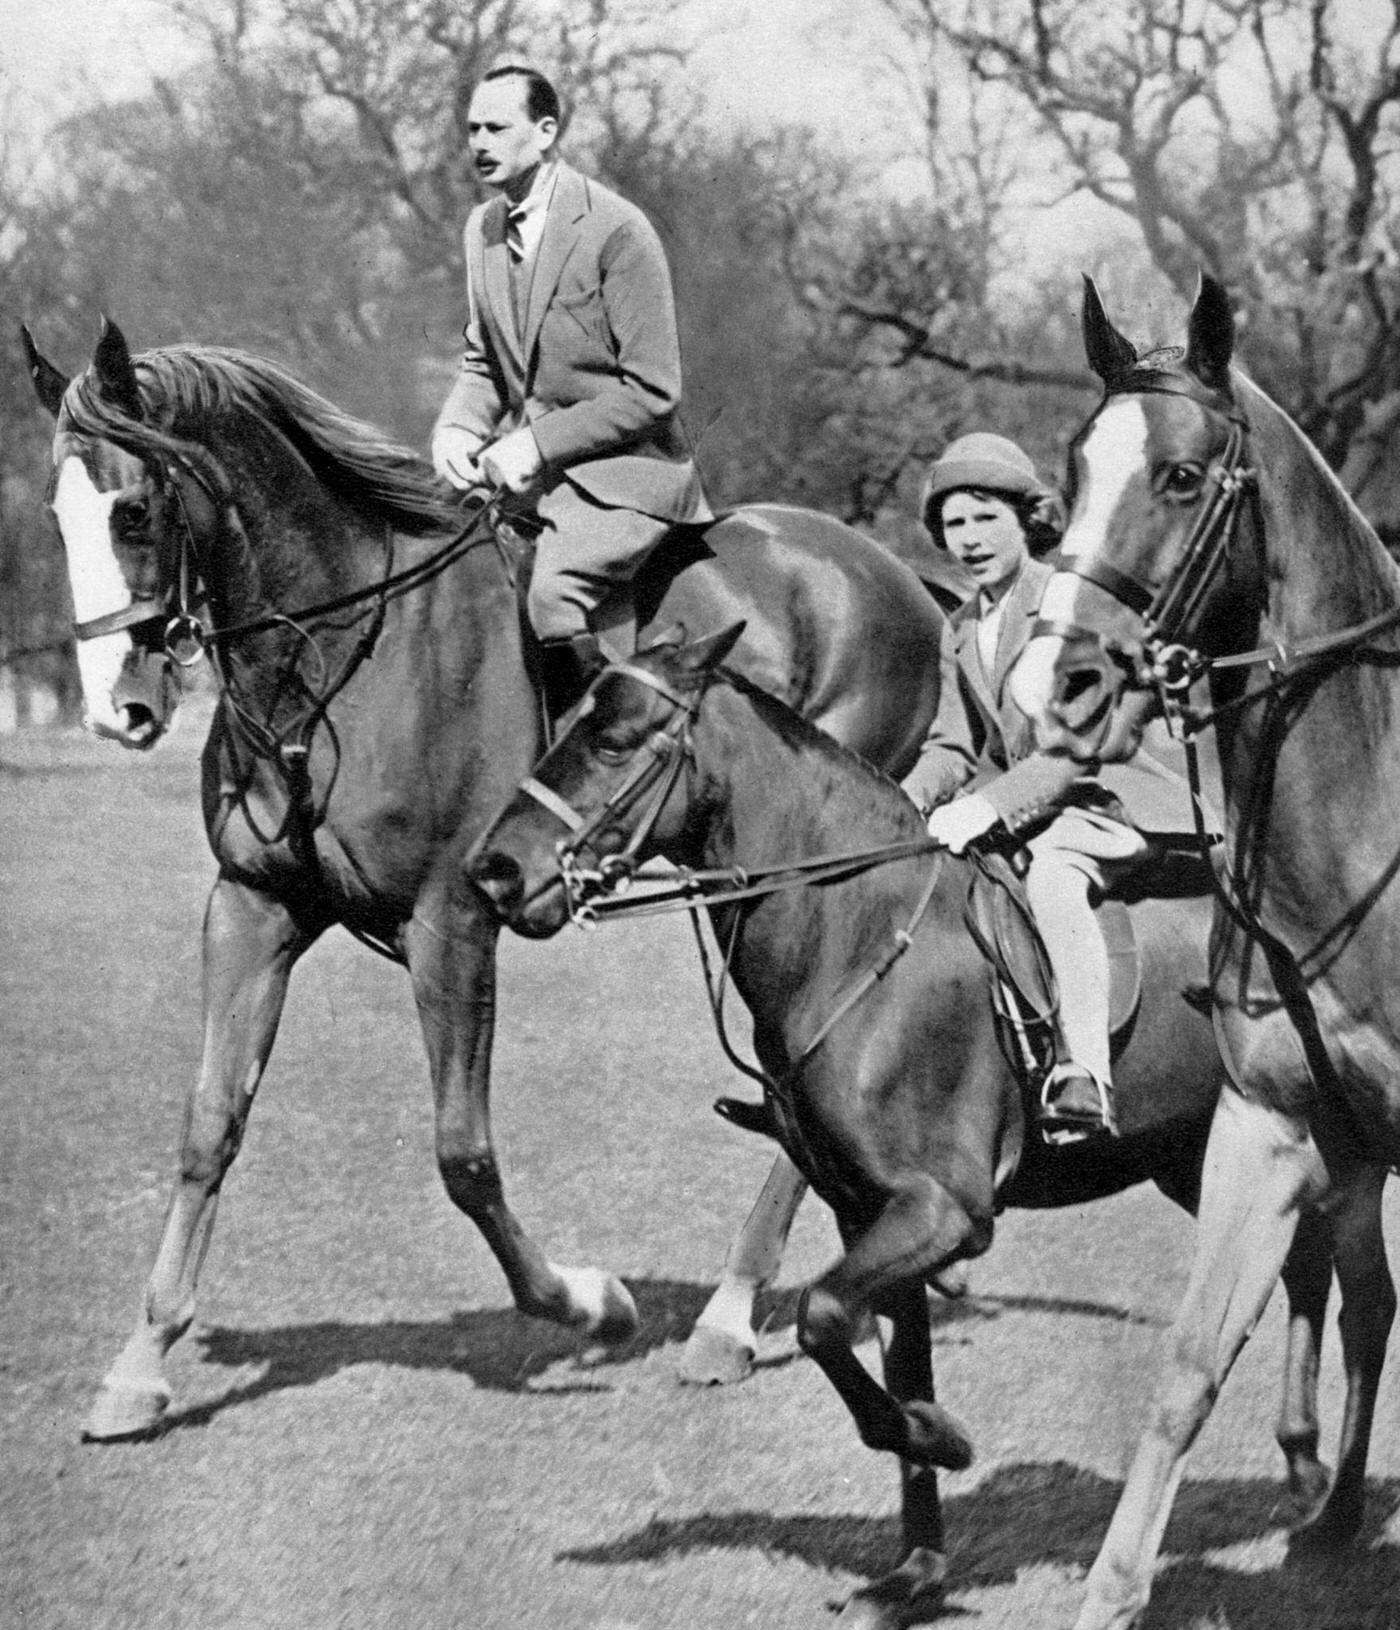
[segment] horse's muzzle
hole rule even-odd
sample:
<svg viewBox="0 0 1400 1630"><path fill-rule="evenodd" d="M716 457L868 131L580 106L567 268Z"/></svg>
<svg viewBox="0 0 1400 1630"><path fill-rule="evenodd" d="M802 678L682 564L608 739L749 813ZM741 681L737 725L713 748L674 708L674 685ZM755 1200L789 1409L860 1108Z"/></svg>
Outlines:
<svg viewBox="0 0 1400 1630"><path fill-rule="evenodd" d="M487 850L467 862L466 878L484 899L492 915L504 926L525 937L546 938L559 931L568 920L567 901L561 878L554 874L540 889L528 891L524 870L513 857L499 850Z"/></svg>
<svg viewBox="0 0 1400 1630"><path fill-rule="evenodd" d="M1133 667L1114 654L1096 637L1082 635L1060 641L1047 673L1042 671L1040 691L1030 712L1034 722L1037 746L1043 751L1086 763L1130 758L1140 740L1146 710L1128 684Z"/></svg>
<svg viewBox="0 0 1400 1630"><path fill-rule="evenodd" d="M121 725L97 726L98 733L134 750L147 751L166 734L179 703L180 690L172 663L164 653L137 651L129 655L110 696L112 714Z"/></svg>

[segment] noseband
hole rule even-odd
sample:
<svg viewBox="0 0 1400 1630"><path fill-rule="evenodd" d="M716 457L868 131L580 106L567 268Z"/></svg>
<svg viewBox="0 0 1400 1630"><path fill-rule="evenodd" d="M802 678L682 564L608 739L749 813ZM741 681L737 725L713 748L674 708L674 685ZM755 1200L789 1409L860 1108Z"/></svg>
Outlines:
<svg viewBox="0 0 1400 1630"><path fill-rule="evenodd" d="M687 763L694 761L690 736L700 697L687 698L650 671L625 661L611 664L598 679L610 674L621 674L651 689L672 704L673 711L664 726L653 730L633 755L626 777L591 816L584 817L561 796L532 775L521 782L520 789L565 826L569 832L555 847L571 920L588 927L594 922L589 902L598 896L623 892L629 884L641 850L652 833ZM600 833L635 813L636 818L621 850L602 855L595 846Z"/></svg>

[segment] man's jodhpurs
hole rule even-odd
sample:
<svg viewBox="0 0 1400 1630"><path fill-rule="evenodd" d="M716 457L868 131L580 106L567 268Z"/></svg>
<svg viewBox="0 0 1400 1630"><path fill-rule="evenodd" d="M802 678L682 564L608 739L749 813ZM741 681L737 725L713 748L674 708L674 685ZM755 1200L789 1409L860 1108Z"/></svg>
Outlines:
<svg viewBox="0 0 1400 1630"><path fill-rule="evenodd" d="M565 640L589 630L591 615L618 584L630 581L674 523L628 509L607 507L590 500L563 478L540 496L536 508L541 523L527 602L529 621L540 640Z"/></svg>

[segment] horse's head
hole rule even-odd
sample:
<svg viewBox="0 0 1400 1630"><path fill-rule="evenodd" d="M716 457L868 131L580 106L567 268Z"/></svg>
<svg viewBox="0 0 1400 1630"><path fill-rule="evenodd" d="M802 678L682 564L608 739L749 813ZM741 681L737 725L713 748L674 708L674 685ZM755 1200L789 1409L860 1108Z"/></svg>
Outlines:
<svg viewBox="0 0 1400 1630"><path fill-rule="evenodd" d="M668 635L627 662L613 664L597 678L566 731L474 847L467 860L467 874L505 924L529 937L547 937L557 932L589 896L615 887L638 862L668 849L685 831L693 792L685 772L690 748L690 729L706 687L744 629L742 621L714 636L687 645Z"/></svg>
<svg viewBox="0 0 1400 1630"><path fill-rule="evenodd" d="M1105 385L1105 397L1074 443L1070 476L1071 510L1055 574L1046 585L1034 634L1011 677L1011 696L1035 723L1041 746L1084 760L1124 758L1135 750L1146 718L1172 694L1184 692L1197 670L1196 653L1227 602L1223 591L1238 580L1230 551L1240 502L1249 482L1245 426L1233 399L1230 371L1234 326L1227 295L1217 283L1203 276L1189 319L1186 347L1140 354L1110 323L1092 282L1086 279L1083 320L1087 359Z"/></svg>
<svg viewBox="0 0 1400 1630"><path fill-rule="evenodd" d="M27 329L23 335L29 370L41 403L56 417L49 501L63 540L73 600L86 721L93 732L135 749L149 748L166 732L178 702L175 657L183 657L192 630L178 621L187 610L180 586L192 505L208 504L198 492L187 499L165 460L144 449L137 433L148 416L136 370L121 331L106 322L89 368L70 382L37 351Z"/></svg>

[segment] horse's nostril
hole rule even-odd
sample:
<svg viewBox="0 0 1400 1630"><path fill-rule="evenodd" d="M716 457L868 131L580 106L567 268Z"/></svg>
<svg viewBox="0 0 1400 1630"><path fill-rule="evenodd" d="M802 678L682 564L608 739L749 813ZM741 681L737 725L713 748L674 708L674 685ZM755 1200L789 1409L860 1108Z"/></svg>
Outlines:
<svg viewBox="0 0 1400 1630"><path fill-rule="evenodd" d="M1063 676L1060 687L1062 704L1073 705L1097 690L1099 683L1099 676L1096 671L1087 669L1070 670Z"/></svg>
<svg viewBox="0 0 1400 1630"><path fill-rule="evenodd" d="M468 868L468 878L490 901L500 915L509 916L518 906L523 895L523 877L519 866L511 857L491 850L479 857Z"/></svg>

